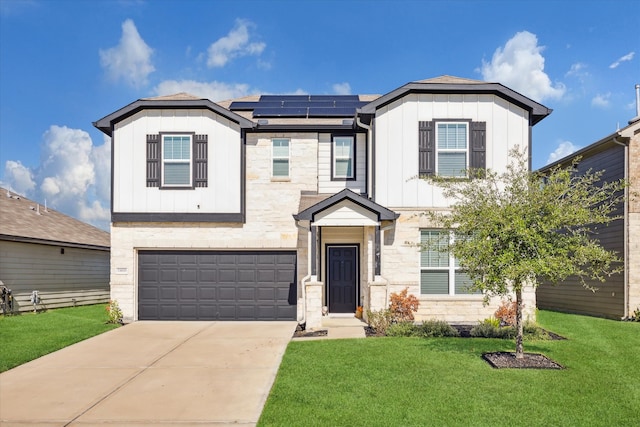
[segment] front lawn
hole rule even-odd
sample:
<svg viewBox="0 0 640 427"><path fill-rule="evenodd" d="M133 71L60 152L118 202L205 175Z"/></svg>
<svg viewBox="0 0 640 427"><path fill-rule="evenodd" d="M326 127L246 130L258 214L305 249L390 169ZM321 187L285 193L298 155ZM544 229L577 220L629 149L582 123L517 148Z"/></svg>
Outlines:
<svg viewBox="0 0 640 427"><path fill-rule="evenodd" d="M9 316L0 316L0 372L2 372L72 344L115 328L116 324L106 324L108 317L106 310L106 304L83 306L55 309L40 313L27 313Z"/></svg>
<svg viewBox="0 0 640 427"><path fill-rule="evenodd" d="M541 311L538 316L540 325L569 339L564 341L525 341L525 352L543 353L564 366L565 370L541 370L493 369L480 357L484 351L514 351L514 341L473 338L374 338L347 340L296 341L289 344L275 382L259 422L260 426L322 425L343 426L487 426L510 425L545 426L593 426L636 425L640 417L640 323L628 323L581 316Z"/></svg>

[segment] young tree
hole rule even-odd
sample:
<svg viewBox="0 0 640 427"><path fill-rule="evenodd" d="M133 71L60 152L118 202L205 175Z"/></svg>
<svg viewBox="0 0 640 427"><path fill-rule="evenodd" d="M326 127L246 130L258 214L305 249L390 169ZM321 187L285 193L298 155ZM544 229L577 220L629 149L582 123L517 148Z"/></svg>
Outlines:
<svg viewBox="0 0 640 427"><path fill-rule="evenodd" d="M458 238L448 247L472 280L471 290L482 290L486 301L495 296L505 296L514 293L517 305L517 317L516 358L524 358L523 345L522 293L524 286L535 286L545 280L556 284L570 276L577 276L588 287L584 279L589 278L604 281L606 277L621 270L620 260L615 252L604 249L596 239L599 228L618 218L615 211L623 198L624 181L601 182L602 171L577 173L577 158L569 168L555 167L543 175L529 171L526 155L517 149L510 151L511 162L505 172L499 174L490 170L470 171L472 180L454 180L443 178L424 178L443 188L443 194L454 202L449 213L428 213L435 223L446 229L454 229Z"/></svg>

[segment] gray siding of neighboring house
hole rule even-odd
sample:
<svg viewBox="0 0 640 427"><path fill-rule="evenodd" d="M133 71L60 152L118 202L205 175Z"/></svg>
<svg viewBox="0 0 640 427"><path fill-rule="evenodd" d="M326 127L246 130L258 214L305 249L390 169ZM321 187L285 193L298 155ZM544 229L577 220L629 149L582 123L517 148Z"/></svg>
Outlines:
<svg viewBox="0 0 640 427"><path fill-rule="evenodd" d="M544 283L539 286L536 295L538 308L596 316L615 319L619 319L625 316L624 299L624 275L620 273L608 278L605 283L597 281L587 281L588 285L598 289L594 292L585 288L577 278L572 277L554 286ZM624 178L624 147L614 144L607 146L605 150L588 157L584 157L579 166L580 172L591 168L595 171L605 170L602 180L607 181L620 179ZM598 232L598 238L604 248L617 251L620 257L624 258L624 221L620 219L613 222ZM619 214L623 213L621 205Z"/></svg>
<svg viewBox="0 0 640 427"><path fill-rule="evenodd" d="M14 311L27 311L35 309L30 302L31 291L38 290L42 302L37 309L46 309L77 305L84 305L109 302L109 251L68 247L62 245L49 245L9 241L2 240L0 244L0 278L6 287L12 290L14 298Z"/></svg>

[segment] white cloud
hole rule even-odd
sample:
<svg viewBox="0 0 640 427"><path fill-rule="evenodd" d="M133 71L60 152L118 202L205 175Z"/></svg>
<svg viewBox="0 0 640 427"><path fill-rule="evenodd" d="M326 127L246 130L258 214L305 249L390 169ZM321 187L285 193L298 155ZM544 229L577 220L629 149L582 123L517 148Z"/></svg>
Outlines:
<svg viewBox="0 0 640 427"><path fill-rule="evenodd" d="M552 163L569 155L580 149L582 147L577 146L572 143L568 141L561 141L555 151L549 154L547 161L547 165L548 164Z"/></svg>
<svg viewBox="0 0 640 427"><path fill-rule="evenodd" d="M200 82L192 80L168 80L162 82L154 88L154 92L159 96L168 95L184 92L214 101L218 101L242 97L249 94L249 85L240 83L234 84L230 84L216 81L208 82Z"/></svg>
<svg viewBox="0 0 640 427"><path fill-rule="evenodd" d="M545 58L542 56L543 46L538 46L537 36L524 30L516 34L505 44L504 48L497 48L490 62L483 61L481 72L484 80L499 82L539 102L548 99L560 99L565 93L566 87L561 83L552 84L550 78L544 71Z"/></svg>
<svg viewBox="0 0 640 427"><path fill-rule="evenodd" d="M636 53L633 51L623 56L614 62L609 66L610 69L614 69L618 67L622 62L631 61Z"/></svg>
<svg viewBox="0 0 640 427"><path fill-rule="evenodd" d="M610 105L610 101L611 93L609 92L605 94L598 94L591 100L591 104L593 107L604 108L608 108Z"/></svg>
<svg viewBox="0 0 640 427"><path fill-rule="evenodd" d="M589 74L584 70L587 68L587 65L583 63L578 62L571 65L570 70L564 75L567 76L581 76Z"/></svg>
<svg viewBox="0 0 640 427"><path fill-rule="evenodd" d="M146 84L148 75L155 70L151 60L153 49L148 46L140 36L133 21L128 18L122 25L122 35L118 45L108 49L99 51L101 64L110 79L117 82L121 79L131 86L137 88Z"/></svg>
<svg viewBox="0 0 640 427"><path fill-rule="evenodd" d="M31 170L25 166L19 161L14 161L10 160L5 163L5 169L4 173L3 186L10 187L9 189L21 194L26 194L34 189L36 185ZM4 183L6 180L7 184Z"/></svg>
<svg viewBox="0 0 640 427"><path fill-rule="evenodd" d="M264 51L266 44L262 42L254 42L250 40L249 30L255 26L249 21L237 19L233 29L225 36L217 40L209 46L208 51L207 66L211 68L216 67L223 67L231 60L237 57L249 55L259 56Z"/></svg>
<svg viewBox="0 0 640 427"><path fill-rule="evenodd" d="M110 140L106 138L102 146L94 146L88 133L82 130L53 125L44 134L41 149L41 164L32 170L15 161L6 162L3 180L15 191L42 203L46 202L48 206L65 214L107 230L109 226L110 214L109 204L110 196Z"/></svg>
<svg viewBox="0 0 640 427"><path fill-rule="evenodd" d="M344 82L342 83L337 83L333 85L333 90L335 94L340 95L350 95L351 93L351 88L349 83L348 82Z"/></svg>

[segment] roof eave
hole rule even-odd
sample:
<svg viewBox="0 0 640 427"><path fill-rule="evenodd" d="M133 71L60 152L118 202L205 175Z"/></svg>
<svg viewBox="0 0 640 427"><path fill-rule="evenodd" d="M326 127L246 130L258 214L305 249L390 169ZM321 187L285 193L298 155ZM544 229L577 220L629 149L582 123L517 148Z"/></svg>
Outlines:
<svg viewBox="0 0 640 427"><path fill-rule="evenodd" d="M225 117L238 124L241 128L245 129L254 127L255 123L231 111L226 109L207 99L179 100L150 100L140 99L92 123L98 129L109 136L112 136L112 131L113 125L143 110L164 109L170 108L177 109L205 108Z"/></svg>
<svg viewBox="0 0 640 427"><path fill-rule="evenodd" d="M410 93L438 93L471 94L494 94L514 103L531 112L533 126L550 114L552 110L533 100L498 83L420 83L412 82L382 96L366 105L359 110L361 114L375 114L376 110Z"/></svg>

